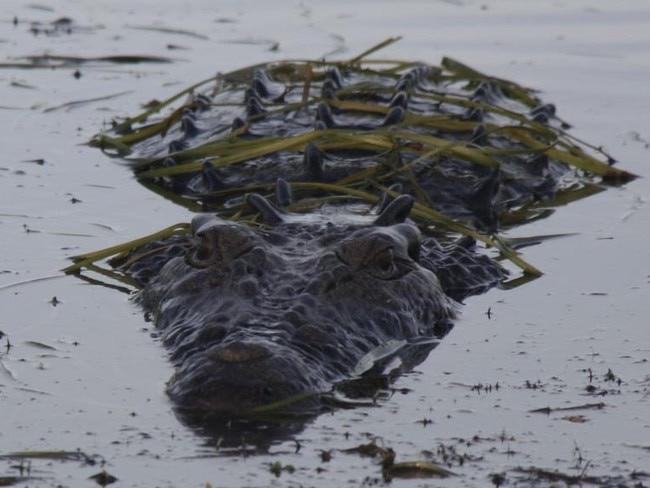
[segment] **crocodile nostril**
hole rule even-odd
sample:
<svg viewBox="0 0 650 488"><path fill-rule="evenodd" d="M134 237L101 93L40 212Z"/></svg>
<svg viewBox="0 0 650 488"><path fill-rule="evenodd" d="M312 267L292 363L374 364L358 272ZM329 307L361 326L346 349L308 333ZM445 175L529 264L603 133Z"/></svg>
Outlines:
<svg viewBox="0 0 650 488"><path fill-rule="evenodd" d="M262 389L262 392L263 396L268 398L272 397L274 392L272 388L267 386Z"/></svg>

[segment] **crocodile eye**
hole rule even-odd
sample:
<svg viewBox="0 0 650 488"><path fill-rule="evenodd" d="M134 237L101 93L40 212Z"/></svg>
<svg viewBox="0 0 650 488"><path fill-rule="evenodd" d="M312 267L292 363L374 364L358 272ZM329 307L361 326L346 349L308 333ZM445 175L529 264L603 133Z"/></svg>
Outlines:
<svg viewBox="0 0 650 488"><path fill-rule="evenodd" d="M273 397L274 392L272 388L267 386L262 389L262 396L268 399Z"/></svg>
<svg viewBox="0 0 650 488"><path fill-rule="evenodd" d="M390 248L386 248L374 255L368 263L368 268L371 274L376 277L382 279L389 279L393 277L397 274L397 266L394 257L394 251Z"/></svg>
<svg viewBox="0 0 650 488"><path fill-rule="evenodd" d="M383 248L374 254L367 262L365 268L367 273L376 278L382 280L398 280L414 270L415 265L412 259L407 255L398 247L391 246Z"/></svg>
<svg viewBox="0 0 650 488"><path fill-rule="evenodd" d="M350 239L342 243L337 253L339 259L356 271L362 271L377 279L386 280L399 279L412 269L413 264L406 241L402 239L395 239L395 235L387 230L380 232L373 232ZM413 250L414 255L418 251Z"/></svg>
<svg viewBox="0 0 650 488"><path fill-rule="evenodd" d="M188 255L188 262L196 267L207 267L202 265L202 263L208 263L211 258L213 249L209 242L204 239L199 239L195 245L193 254Z"/></svg>
<svg viewBox="0 0 650 488"><path fill-rule="evenodd" d="M191 266L201 269L213 266L218 266L233 260L252 249L255 245L255 240L250 230L240 225L227 223L217 218L204 218L192 223L195 240L193 250L186 256L186 262Z"/></svg>

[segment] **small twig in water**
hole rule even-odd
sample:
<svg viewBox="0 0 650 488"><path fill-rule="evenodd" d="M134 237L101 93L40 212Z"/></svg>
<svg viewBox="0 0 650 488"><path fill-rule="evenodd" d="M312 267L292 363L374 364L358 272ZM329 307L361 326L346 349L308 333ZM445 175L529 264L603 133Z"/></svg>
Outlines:
<svg viewBox="0 0 650 488"><path fill-rule="evenodd" d="M550 414L551 412L564 411L571 411L585 409L601 409L605 407L605 403L601 402L600 403L586 404L576 406L568 407L559 407L557 408L545 407L537 409L529 410L529 413L541 413Z"/></svg>

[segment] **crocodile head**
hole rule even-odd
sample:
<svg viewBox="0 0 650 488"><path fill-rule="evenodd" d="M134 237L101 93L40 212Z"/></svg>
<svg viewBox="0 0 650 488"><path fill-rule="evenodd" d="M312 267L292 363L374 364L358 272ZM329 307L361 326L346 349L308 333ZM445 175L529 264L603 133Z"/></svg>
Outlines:
<svg viewBox="0 0 650 488"><path fill-rule="evenodd" d="M178 407L229 416L277 406L285 410L302 410L320 405L320 395L331 390L337 382L367 373L378 361L396 357L407 346L427 340L431 342L446 332L449 320L453 318L458 304L445 293L432 263L440 261L441 247L431 238L423 239L417 227L406 219L414 198L404 195L388 204L378 217L338 213L334 217L321 214L300 217L281 212L259 196L250 196L248 200L272 224L254 227L202 213L192 223L192 243L185 255L171 258L146 285L140 298L145 309L150 311L177 368L167 391Z"/></svg>

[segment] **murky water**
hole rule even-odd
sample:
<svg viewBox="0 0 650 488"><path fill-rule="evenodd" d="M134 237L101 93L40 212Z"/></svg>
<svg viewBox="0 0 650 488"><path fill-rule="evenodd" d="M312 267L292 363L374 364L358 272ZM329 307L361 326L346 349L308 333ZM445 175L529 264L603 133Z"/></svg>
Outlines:
<svg viewBox="0 0 650 488"><path fill-rule="evenodd" d="M395 450L398 461L443 460L442 445L456 477L443 481L446 486L487 486L493 473L503 473L514 484L513 467L546 469L572 475L622 475L631 484L630 474L650 467L650 249L648 245L650 126L650 5L644 1L425 1L287 2L53 1L37 4L6 0L0 5L0 63L25 63L24 56L43 55L94 57L126 54L170 57L173 63L114 64L94 62L51 68L0 67L0 237L0 345L0 384L0 455L23 450L81 450L97 463L32 458L27 486L89 486L91 476L105 469L124 486L329 486L333 483L357 486L382 478L379 461L340 451L372 441ZM396 386L410 393L397 393L377 406L320 416L289 438L269 446L266 454L247 456L204 441L175 418L163 390L172 369L139 312L122 293L59 275L67 256L112 245L190 218L188 212L143 189L123 166L82 144L114 117L133 114L140 103L167 96L194 81L257 62L285 58L350 57L393 34L405 36L382 55L437 63L443 55L453 56L481 70L541 89L543 98L558 105L560 117L574 124L574 135L607 148L625 169L647 177L559 209L551 218L516 229L516 235L575 233L525 250L525 258L545 272L545 277L512 291L495 291L469 300L454 331L415 372L400 379ZM50 21L70 16L80 28L53 34ZM0 459L0 476L20 475L20 461ZM538 408L564 408L603 402L604 408L529 413ZM393 480L401 486L430 486L444 483L430 480ZM296 468L276 476L269 469L276 462ZM478 384L494 386L489 392L471 389ZM332 460L323 463L320 453L330 450ZM71 101L116 97L71 105Z"/></svg>

